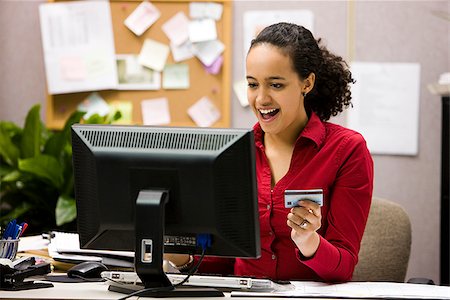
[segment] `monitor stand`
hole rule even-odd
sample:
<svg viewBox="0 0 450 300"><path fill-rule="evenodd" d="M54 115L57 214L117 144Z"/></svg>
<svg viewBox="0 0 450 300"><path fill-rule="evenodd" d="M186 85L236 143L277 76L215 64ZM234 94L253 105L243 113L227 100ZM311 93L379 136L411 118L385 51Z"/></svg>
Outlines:
<svg viewBox="0 0 450 300"><path fill-rule="evenodd" d="M212 288L204 288L184 286L180 286L170 290L165 290L144 292L139 294L139 297L152 297L156 298L179 297L224 297L224 294L220 291L216 289ZM107 290L121 293L128 294L139 291L144 289L143 285L129 284L119 284L121 285L110 284Z"/></svg>
<svg viewBox="0 0 450 300"><path fill-rule="evenodd" d="M167 190L141 190L136 201L135 236L136 240L135 247L135 271L141 280L143 285L123 284L117 285L111 284L108 290L129 294L145 288L155 288L155 290L139 294L139 296L164 297L222 297L225 295L216 289L181 286L174 288L172 284L166 275L163 270L164 231L165 217L165 206L168 201L169 193Z"/></svg>

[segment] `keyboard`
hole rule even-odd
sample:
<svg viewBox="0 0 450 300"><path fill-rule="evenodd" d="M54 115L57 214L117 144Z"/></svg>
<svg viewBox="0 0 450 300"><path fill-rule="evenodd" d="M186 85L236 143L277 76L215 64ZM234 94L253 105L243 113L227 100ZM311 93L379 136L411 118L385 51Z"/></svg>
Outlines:
<svg viewBox="0 0 450 300"><path fill-rule="evenodd" d="M201 275L192 275L184 285L219 288L225 289L236 290L272 291L276 289L277 285L276 283L268 279L257 279L249 277L231 277L223 276ZM111 271L106 271L101 273L101 277L113 283L132 284L141 284L141 281L135 272ZM174 285L184 280L187 275L181 274L174 274L170 273L166 274L169 279Z"/></svg>

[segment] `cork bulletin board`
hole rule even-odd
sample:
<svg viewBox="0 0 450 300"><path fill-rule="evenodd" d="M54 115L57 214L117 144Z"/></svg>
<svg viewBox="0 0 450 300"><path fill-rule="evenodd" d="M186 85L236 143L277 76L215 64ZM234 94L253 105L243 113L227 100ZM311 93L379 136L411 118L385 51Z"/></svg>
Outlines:
<svg viewBox="0 0 450 300"><path fill-rule="evenodd" d="M168 98L171 121L170 126L197 126L187 113L188 108L206 95L220 111L221 116L219 120L211 126L216 127L230 127L230 93L231 89L230 80L231 52L232 8L231 1L198 0L194 2L215 2L223 5L222 18L216 22L218 39L226 46L222 55L224 59L221 71L215 75L208 73L200 61L195 57L182 62L189 65L190 85L188 89L176 90L161 89L155 90L106 90L63 94L47 95L46 123L49 128L56 129L62 128L69 115L76 110L78 105L92 92L97 92L106 102L113 101L128 101L132 103L132 124L142 124L141 100L163 97ZM182 11L189 17L189 1L169 0L154 0L150 2L162 12L160 18L146 31L141 36L137 36L124 25L124 21L142 1L131 0L127 1L114 1L110 1L115 49L116 54L139 54L145 39L149 38L165 44L169 45L169 40L162 30L161 26L178 12ZM170 53L166 64L175 63Z"/></svg>

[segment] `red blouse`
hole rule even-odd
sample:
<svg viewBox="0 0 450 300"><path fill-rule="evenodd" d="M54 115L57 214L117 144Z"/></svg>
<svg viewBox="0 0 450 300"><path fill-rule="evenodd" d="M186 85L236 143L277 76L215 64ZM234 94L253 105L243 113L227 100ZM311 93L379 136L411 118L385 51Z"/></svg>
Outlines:
<svg viewBox="0 0 450 300"><path fill-rule="evenodd" d="M335 124L321 121L313 112L307 124L296 141L290 167L287 174L271 189L271 172L265 152L263 140L264 135L259 123L254 126L256 153L256 165L262 257L255 259L231 259L206 257L200 267L199 273L232 274L240 276L267 277L276 280L301 280L346 281L350 280L357 262L360 243L365 227L371 202L373 183L373 161L362 136L358 133ZM317 251L313 257L304 259L290 237L291 229L286 223L289 209L284 208L284 190L322 188L324 192L324 204L322 208L322 225L318 232L320 236L320 243Z"/></svg>

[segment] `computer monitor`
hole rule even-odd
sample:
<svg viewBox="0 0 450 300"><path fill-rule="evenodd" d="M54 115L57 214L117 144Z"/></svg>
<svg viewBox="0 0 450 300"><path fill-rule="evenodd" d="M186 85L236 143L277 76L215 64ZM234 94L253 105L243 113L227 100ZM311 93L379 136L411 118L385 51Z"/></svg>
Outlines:
<svg viewBox="0 0 450 300"><path fill-rule="evenodd" d="M162 269L163 253L185 253L198 254L202 251L198 245L199 240L208 245L205 254L212 256L255 258L260 256L260 243L253 132L248 129L233 129L102 125L76 124L72 127L72 144L78 231L82 248L135 251L135 269L146 287L171 285Z"/></svg>

